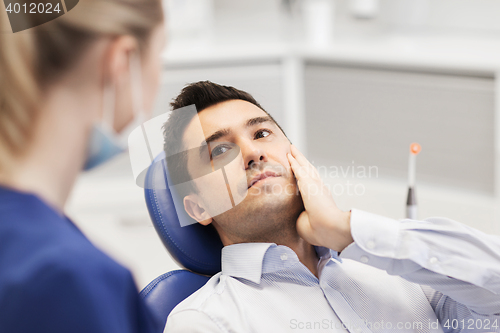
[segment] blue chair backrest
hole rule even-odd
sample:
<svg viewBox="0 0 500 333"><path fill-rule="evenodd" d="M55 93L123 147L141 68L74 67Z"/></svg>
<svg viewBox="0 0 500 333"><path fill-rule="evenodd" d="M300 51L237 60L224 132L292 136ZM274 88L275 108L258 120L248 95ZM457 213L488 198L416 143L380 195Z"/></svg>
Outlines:
<svg viewBox="0 0 500 333"><path fill-rule="evenodd" d="M186 270L174 270L166 273L156 278L143 289L140 294L159 321L163 322L164 325L168 316L175 306L203 286L210 279L207 276L196 274Z"/></svg>
<svg viewBox="0 0 500 333"><path fill-rule="evenodd" d="M146 302L161 320L165 320L172 309L181 301L205 284L211 276L221 271L221 251L223 246L215 229L211 226L206 227L197 223L181 227L169 187L167 177L168 170L164 153L160 153L154 160L148 170L145 180L145 197L148 210L155 228L161 240L175 261L188 270L179 270L166 273L151 282L141 293Z"/></svg>

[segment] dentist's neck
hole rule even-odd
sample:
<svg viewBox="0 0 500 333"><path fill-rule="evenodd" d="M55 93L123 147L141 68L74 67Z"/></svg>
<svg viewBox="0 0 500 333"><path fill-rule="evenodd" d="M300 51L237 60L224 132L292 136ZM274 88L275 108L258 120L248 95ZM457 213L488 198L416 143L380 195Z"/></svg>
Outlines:
<svg viewBox="0 0 500 333"><path fill-rule="evenodd" d="M86 115L100 107L100 95L93 92L71 88L64 85L57 85L51 90L41 108L39 118L32 134L33 139L26 153L14 162L15 166L12 171L7 174L0 174L0 183L18 190L35 194L55 209L62 213L73 186L84 162L90 126L85 126L83 122L91 117L81 115Z"/></svg>

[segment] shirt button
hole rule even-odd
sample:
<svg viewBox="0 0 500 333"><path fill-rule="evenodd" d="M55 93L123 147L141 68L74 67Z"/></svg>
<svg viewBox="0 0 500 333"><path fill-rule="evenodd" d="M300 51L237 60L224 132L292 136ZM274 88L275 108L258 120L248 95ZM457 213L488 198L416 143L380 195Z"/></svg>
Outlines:
<svg viewBox="0 0 500 333"><path fill-rule="evenodd" d="M284 254L281 254L280 259L284 261L287 260L288 257L286 253L282 253Z"/></svg>
<svg viewBox="0 0 500 333"><path fill-rule="evenodd" d="M367 246L368 249L374 249L375 245L375 242L373 241L368 241L366 246Z"/></svg>
<svg viewBox="0 0 500 333"><path fill-rule="evenodd" d="M368 257L363 255L363 256L360 257L360 261L363 263L367 263L369 260L369 258Z"/></svg>
<svg viewBox="0 0 500 333"><path fill-rule="evenodd" d="M438 261L439 260L435 257L431 257L433 258L430 258L429 262L432 264L436 264Z"/></svg>

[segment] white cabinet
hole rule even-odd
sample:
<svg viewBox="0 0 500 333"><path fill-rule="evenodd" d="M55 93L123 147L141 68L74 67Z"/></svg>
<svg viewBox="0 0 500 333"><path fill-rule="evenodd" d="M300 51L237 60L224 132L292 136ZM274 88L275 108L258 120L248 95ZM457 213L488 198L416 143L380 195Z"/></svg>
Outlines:
<svg viewBox="0 0 500 333"><path fill-rule="evenodd" d="M494 166L495 83L493 75L451 74L399 70L384 68L368 68L348 66L331 63L311 63L305 65L305 91L307 130L307 146L310 158L325 163L348 165L377 166L380 178L407 178L409 144L419 142L424 148L418 158L418 181L465 190L479 191L490 195L494 194Z"/></svg>

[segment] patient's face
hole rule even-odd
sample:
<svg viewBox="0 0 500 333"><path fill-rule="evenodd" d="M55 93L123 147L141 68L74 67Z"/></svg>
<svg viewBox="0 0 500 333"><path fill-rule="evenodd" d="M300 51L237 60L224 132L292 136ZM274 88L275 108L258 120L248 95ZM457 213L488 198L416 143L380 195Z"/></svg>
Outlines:
<svg viewBox="0 0 500 333"><path fill-rule="evenodd" d="M211 214L214 223L225 244L232 243L258 241L272 241L277 236L295 229L295 222L303 207L302 200L297 190L297 185L289 164L286 154L290 152L290 142L266 113L256 106L243 100L231 100L205 109L198 114L199 120L193 119L184 132L183 140L186 147L195 147L200 145L200 138L207 140L214 162L231 148L227 143L238 145L241 155L224 168L234 198L243 193L242 201L234 207L218 215ZM228 193L226 184L219 179L212 177L202 177L194 180L198 192L193 197L204 210L217 212L217 194ZM203 161L196 154L188 156L188 170L192 176ZM214 140L208 140L215 132L221 134ZM203 132L200 137L200 122Z"/></svg>

